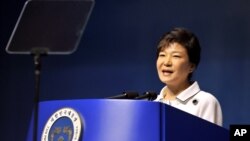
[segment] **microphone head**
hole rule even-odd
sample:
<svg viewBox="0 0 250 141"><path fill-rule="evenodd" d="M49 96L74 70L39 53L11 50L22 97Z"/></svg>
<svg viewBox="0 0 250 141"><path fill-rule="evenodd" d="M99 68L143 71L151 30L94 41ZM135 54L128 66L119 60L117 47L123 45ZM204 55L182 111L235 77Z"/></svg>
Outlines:
<svg viewBox="0 0 250 141"><path fill-rule="evenodd" d="M133 99L139 96L139 93L137 92L123 92L126 97L126 99Z"/></svg>
<svg viewBox="0 0 250 141"><path fill-rule="evenodd" d="M146 95L150 95L149 96L148 100L151 101L155 100L157 98L158 94L155 92L145 92Z"/></svg>
<svg viewBox="0 0 250 141"><path fill-rule="evenodd" d="M157 93L156 92L148 91L147 92L143 92L145 93L141 96L136 97L136 99L147 99L148 101L152 101L156 99L157 97Z"/></svg>

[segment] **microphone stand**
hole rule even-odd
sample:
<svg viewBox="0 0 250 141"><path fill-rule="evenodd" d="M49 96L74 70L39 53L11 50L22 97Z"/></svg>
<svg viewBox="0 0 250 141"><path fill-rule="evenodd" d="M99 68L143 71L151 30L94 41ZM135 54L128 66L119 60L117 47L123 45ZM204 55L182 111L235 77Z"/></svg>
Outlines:
<svg viewBox="0 0 250 141"><path fill-rule="evenodd" d="M139 96L140 95L136 92L122 92L124 93L119 95L108 97L108 99L133 99Z"/></svg>

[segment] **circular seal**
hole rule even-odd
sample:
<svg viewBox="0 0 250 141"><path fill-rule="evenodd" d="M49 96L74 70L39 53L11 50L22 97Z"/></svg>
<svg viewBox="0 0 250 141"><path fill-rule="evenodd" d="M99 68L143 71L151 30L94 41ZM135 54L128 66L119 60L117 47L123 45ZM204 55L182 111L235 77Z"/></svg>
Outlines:
<svg viewBox="0 0 250 141"><path fill-rule="evenodd" d="M62 108L53 113L47 122L43 129L43 132L41 137L41 141L79 141L79 140L81 136L82 124L80 116L74 109L66 107L67 108Z"/></svg>

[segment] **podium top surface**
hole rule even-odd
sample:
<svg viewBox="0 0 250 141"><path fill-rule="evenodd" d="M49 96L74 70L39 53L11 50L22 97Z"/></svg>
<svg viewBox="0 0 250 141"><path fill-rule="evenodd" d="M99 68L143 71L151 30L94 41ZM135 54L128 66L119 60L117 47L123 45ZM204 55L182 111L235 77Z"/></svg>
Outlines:
<svg viewBox="0 0 250 141"><path fill-rule="evenodd" d="M94 0L28 0L24 5L20 15L10 38L6 48L7 53L14 54L29 54L34 52L50 54L68 54L73 53L76 49L79 43L85 27L87 23L92 10L94 4Z"/></svg>

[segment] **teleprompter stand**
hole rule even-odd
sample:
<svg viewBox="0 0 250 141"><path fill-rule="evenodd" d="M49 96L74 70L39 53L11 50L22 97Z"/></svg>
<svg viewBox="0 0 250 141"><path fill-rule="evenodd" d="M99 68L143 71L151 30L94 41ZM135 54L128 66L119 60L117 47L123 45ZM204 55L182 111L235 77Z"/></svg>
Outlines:
<svg viewBox="0 0 250 141"><path fill-rule="evenodd" d="M34 60L35 70L35 87L34 106L34 110L33 114L34 118L33 133L33 141L39 140L37 136L38 114L39 107L40 87L41 65L41 57L48 55L65 55L73 53L76 50L88 20L94 5L94 0L31 0L27 0L24 5L20 15L12 33L6 48L7 53L12 54L21 54L32 55Z"/></svg>

